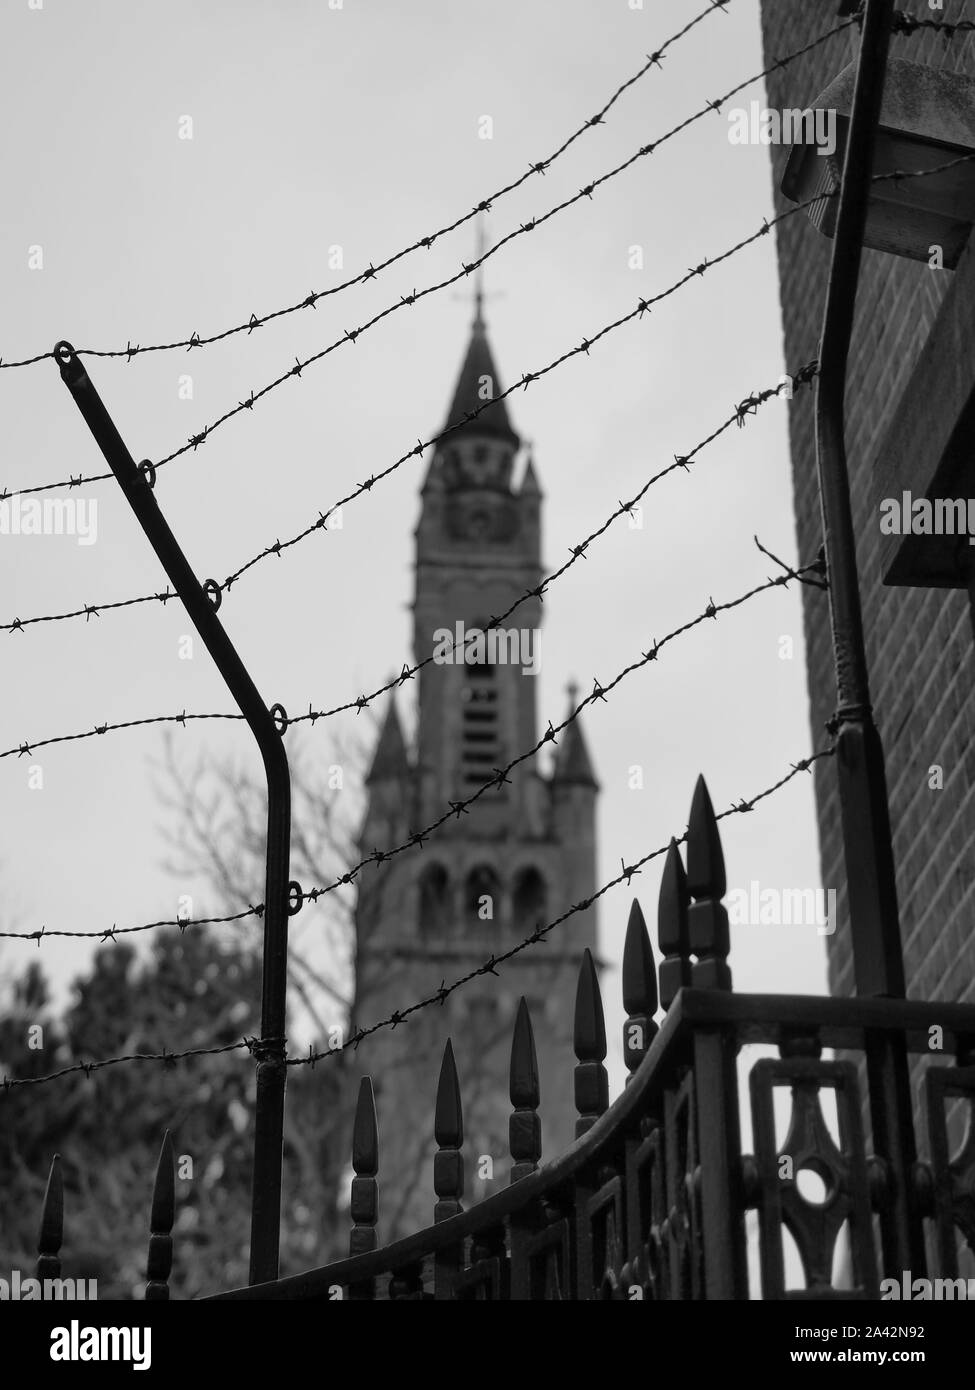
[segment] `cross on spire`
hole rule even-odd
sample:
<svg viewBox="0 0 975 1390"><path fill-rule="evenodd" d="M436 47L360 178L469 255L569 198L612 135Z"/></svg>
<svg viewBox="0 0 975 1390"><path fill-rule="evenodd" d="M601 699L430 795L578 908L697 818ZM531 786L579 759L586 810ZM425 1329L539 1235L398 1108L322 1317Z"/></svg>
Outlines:
<svg viewBox="0 0 975 1390"><path fill-rule="evenodd" d="M475 331L484 329L483 310L484 293L483 288L483 267L480 263L475 270L474 303L475 312L472 326ZM476 222L476 243L475 250L476 258L479 262L487 252L487 242L485 224L485 215L482 211L478 216Z"/></svg>
<svg viewBox="0 0 975 1390"><path fill-rule="evenodd" d="M483 333L486 328L483 310L484 304L488 296L484 289L483 265L478 264L474 272L474 316L472 322L472 330L476 333ZM486 214L482 211L477 214L475 238L475 258L479 263L490 248L486 230ZM502 292L495 292L491 297L499 298Z"/></svg>

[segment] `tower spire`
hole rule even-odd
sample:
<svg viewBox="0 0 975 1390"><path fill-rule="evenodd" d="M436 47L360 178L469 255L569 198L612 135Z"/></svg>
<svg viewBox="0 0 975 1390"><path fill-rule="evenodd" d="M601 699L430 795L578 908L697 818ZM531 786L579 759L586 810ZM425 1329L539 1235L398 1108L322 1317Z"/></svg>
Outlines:
<svg viewBox="0 0 975 1390"><path fill-rule="evenodd" d="M517 449L521 443L509 420L504 399L492 404L493 399L504 394L489 344L484 314L485 292L482 266L478 264L474 270L473 303L474 312L471 327L471 336L447 419L447 428L456 429L455 440L463 436L484 436L502 439ZM480 261L486 253L488 245L484 213L477 214L475 260Z"/></svg>
<svg viewBox="0 0 975 1390"><path fill-rule="evenodd" d="M598 784L594 774L592 764L579 719L575 717L568 725L557 748L552 781L557 784L582 784L598 790ZM567 684L566 691L568 698L570 719L578 704L579 688L574 679Z"/></svg>

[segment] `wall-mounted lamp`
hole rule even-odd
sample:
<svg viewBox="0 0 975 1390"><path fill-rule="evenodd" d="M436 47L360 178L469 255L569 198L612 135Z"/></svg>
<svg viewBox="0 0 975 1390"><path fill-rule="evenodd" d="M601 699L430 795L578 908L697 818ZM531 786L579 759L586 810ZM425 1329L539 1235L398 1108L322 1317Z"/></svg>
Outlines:
<svg viewBox="0 0 975 1390"><path fill-rule="evenodd" d="M874 175L931 170L963 156L975 156L975 80L953 72L895 59L888 62L875 147ZM871 188L863 245L914 260L930 261L934 247L941 247L941 264L953 270L975 222L975 159L921 178L877 181ZM811 104L817 119L804 122L803 133L811 142L814 133L829 129L831 152L814 143L793 144L782 181L782 191L793 203L816 199L807 210L810 221L828 238L834 235L839 199L827 196L839 187L852 105L857 64L849 64Z"/></svg>

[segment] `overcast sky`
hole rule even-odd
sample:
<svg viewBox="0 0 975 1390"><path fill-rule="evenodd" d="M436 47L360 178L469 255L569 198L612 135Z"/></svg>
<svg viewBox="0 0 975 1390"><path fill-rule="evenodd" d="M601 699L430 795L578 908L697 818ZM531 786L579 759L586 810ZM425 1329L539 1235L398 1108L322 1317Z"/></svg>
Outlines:
<svg viewBox="0 0 975 1390"><path fill-rule="evenodd" d="M641 11L620 0L374 0L207 0L4 0L0 79L5 214L0 227L0 352L5 360L46 350L59 338L99 349L209 334L331 286L450 221L556 148L706 0L649 0ZM345 492L441 428L469 331L470 294L448 291L398 312L285 385L160 474L156 496L201 578L222 576L276 538L296 533ZM748 392L776 384L783 369L773 238L763 239L510 401L513 424L533 444L544 500L544 558L551 569L651 474L704 438ZM683 638L584 716L599 781L599 882L684 828L696 774L705 771L717 810L764 789L810 750L798 592L775 590ZM767 148L729 143L727 115L712 113L588 198L502 250L486 267L488 327L504 386L536 369L758 228L772 210ZM751 537L795 560L785 404L774 402L650 492L642 531L618 522L546 596L539 725L564 717L566 681L607 682L664 633L770 574ZM414 459L344 512L343 526L254 569L227 596L220 614L265 698L295 712L337 704L379 684L409 659L413 532L424 463ZM151 769L162 735L150 726L1 761L3 926L96 929L174 915L179 893L196 893L197 914L220 905L165 873ZM233 708L205 654L178 659L188 622L172 602L4 634L0 747L152 714ZM406 294L451 274L474 253L472 223L377 278L298 314L207 349L87 364L134 458L159 458L269 380ZM552 168L494 206L487 231L492 240L545 211L762 66L757 0L732 0L682 41ZM98 503L97 544L61 537L0 537L0 621L160 590L164 576L115 485L85 488ZM17 488L105 467L52 361L0 374L3 486ZM730 886L818 887L811 778L804 777L723 830ZM825 943L813 927L739 928L731 964L738 990L825 991ZM178 733L179 747L235 751L257 773L258 758L244 729L203 722ZM601 951L618 964L630 893L621 887L601 902ZM39 956L61 986L86 962L90 947L47 941ZM39 957L36 945L1 942L0 974ZM653 928L660 863L633 881ZM618 977L604 983L614 1056L619 1053ZM331 762L327 721L304 740ZM28 789L29 763L43 766L44 790ZM643 766L644 790L628 789L631 765ZM730 108L765 96L758 83ZM193 399L180 399L180 377L189 373Z"/></svg>

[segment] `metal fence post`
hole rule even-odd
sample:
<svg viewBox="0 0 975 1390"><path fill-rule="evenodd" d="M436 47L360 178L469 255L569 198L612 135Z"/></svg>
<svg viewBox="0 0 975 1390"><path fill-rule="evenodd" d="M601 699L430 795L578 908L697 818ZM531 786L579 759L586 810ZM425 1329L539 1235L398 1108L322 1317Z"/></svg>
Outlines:
<svg viewBox="0 0 975 1390"><path fill-rule="evenodd" d="M257 1066L250 1265L250 1283L268 1282L278 1276L284 1104L286 1080L286 1004L291 804L289 767L282 737L287 717L278 705L269 711L217 616L221 592L218 584L199 582L153 496L154 470L149 462L137 467L73 347L62 340L53 349L62 377L148 539L258 743L264 764L268 791L261 1040L254 1048Z"/></svg>
<svg viewBox="0 0 975 1390"><path fill-rule="evenodd" d="M850 913L856 994L904 998L905 980L883 748L871 706L845 440L845 391L873 163L875 133L881 109L893 12L893 0L867 0L841 187L820 351L821 364L816 406L816 441L837 687L836 727L839 794ZM923 1272L925 1263L923 1233L912 1176L916 1157L907 1051L904 1039L866 1036L866 1048L874 1149L887 1165L887 1191L882 1223L885 1272L898 1278L903 1269Z"/></svg>

